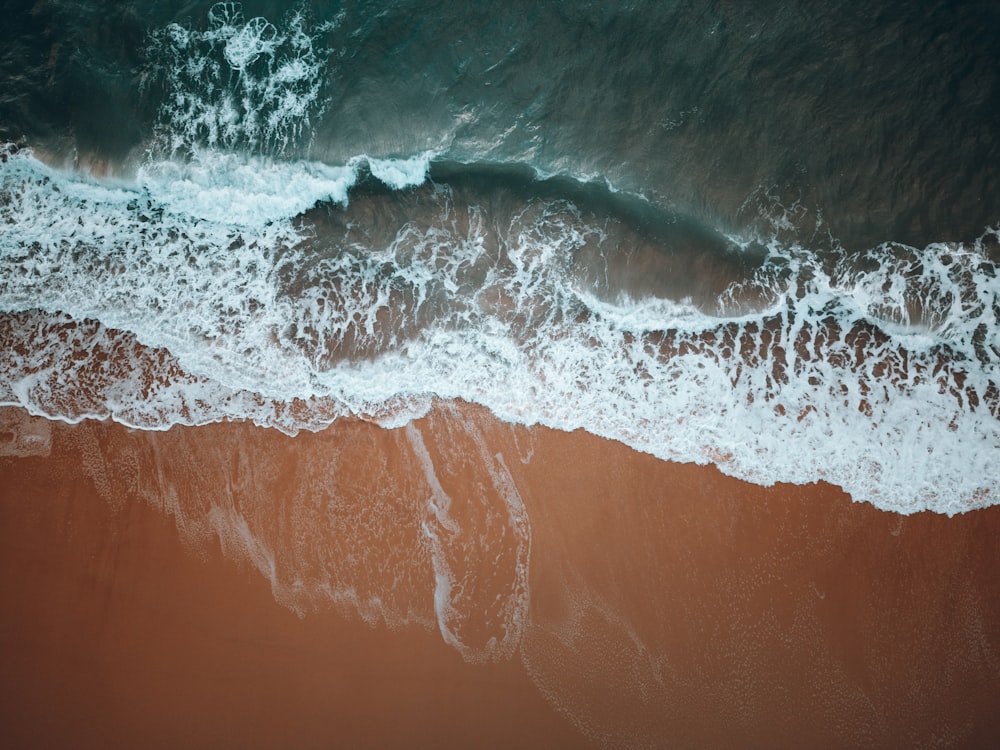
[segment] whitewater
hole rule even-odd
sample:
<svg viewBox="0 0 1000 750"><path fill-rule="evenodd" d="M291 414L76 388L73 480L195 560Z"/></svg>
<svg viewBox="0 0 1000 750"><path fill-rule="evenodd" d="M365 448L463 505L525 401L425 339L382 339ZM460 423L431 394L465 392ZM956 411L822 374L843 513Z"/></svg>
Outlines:
<svg viewBox="0 0 1000 750"><path fill-rule="evenodd" d="M435 402L459 400L484 405L504 421L594 433L670 461L713 463L724 472L760 484L830 482L886 511L958 513L1000 502L1000 484L994 468L1000 452L1000 281L996 278L1000 230L988 227L974 242L935 242L921 248L891 241L858 253L798 231L795 208L770 205L746 231L706 224L587 175L545 173L529 165L448 160L448 133L421 152L378 157L361 154L331 164L294 152L324 108L323 71L330 54L298 14L280 28L263 19L243 19L232 4L218 4L203 32L173 24L152 36L153 78L165 93L154 142L113 176L101 177L10 143L0 153L0 401L55 420L111 419L141 430L242 419L293 434L357 417L395 428L427 413Z"/></svg>

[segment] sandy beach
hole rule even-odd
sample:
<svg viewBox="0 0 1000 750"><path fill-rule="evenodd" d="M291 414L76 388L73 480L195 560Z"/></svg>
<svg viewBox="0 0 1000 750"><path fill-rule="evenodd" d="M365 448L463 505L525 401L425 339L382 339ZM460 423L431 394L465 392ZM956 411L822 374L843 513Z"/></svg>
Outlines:
<svg viewBox="0 0 1000 750"><path fill-rule="evenodd" d="M879 511L825 485L762 488L723 476L716 469L667 463L587 434L508 426L477 407L442 403L428 417L396 431L357 421L291 437L243 423L139 433L109 422L66 425L3 409L0 467L0 645L4 667L0 722L9 747L985 747L1000 733L995 709L1000 697L1000 508L950 518L926 513L905 517ZM454 585L442 588L441 570L449 571Z"/></svg>

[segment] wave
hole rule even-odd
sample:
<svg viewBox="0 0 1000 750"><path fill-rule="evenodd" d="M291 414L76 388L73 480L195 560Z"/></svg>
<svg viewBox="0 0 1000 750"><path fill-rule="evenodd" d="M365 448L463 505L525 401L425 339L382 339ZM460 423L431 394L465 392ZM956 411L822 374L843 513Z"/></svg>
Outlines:
<svg viewBox="0 0 1000 750"><path fill-rule="evenodd" d="M438 165L429 154L394 161L359 158L343 167L205 151L197 160L149 163L130 181L107 182L45 166L27 150L6 149L0 178L0 219L4 224L0 286L4 347L0 400L56 419L110 418L144 429L244 418L292 433L355 415L396 427L425 412L434 399L475 401L508 421L590 431L666 459L707 463L756 483L829 481L884 509L954 513L998 502L993 468L1000 443L997 366L1000 356L996 229L971 243L937 243L921 249L889 243L862 253L818 252L771 237L739 238L686 220L665 220L587 185L564 190L567 180L496 179L497 168Z"/></svg>

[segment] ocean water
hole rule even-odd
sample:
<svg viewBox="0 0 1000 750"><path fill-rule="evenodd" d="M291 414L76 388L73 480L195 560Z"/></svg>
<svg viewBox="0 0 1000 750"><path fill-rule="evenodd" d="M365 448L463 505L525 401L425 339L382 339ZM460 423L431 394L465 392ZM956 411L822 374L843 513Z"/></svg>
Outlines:
<svg viewBox="0 0 1000 750"><path fill-rule="evenodd" d="M1000 67L1000 8L994 3L884 3L875 12L856 3L590 2L496 4L474 3L65 3L6 4L0 103L0 400L58 420L113 419L142 430L241 418L293 434L357 417L400 428L444 400L480 403L505 421L590 431L668 460L708 463L755 483L828 481L887 511L958 513L1000 502L996 465L1000 452ZM406 432L420 456L420 433Z"/></svg>

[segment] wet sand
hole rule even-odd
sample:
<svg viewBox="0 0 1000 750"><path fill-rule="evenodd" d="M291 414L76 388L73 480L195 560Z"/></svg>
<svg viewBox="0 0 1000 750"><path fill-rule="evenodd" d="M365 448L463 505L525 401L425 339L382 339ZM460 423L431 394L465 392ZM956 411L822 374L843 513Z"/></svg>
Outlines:
<svg viewBox="0 0 1000 750"><path fill-rule="evenodd" d="M928 514L900 517L854 502L830 485L760 487L723 476L713 468L666 463L589 435L504 425L479 408L443 403L426 418L396 431L357 421L292 438L243 423L139 433L111 423L51 424L14 409L0 409L0 730L5 747L989 747L1000 735L1000 507L949 518Z"/></svg>

